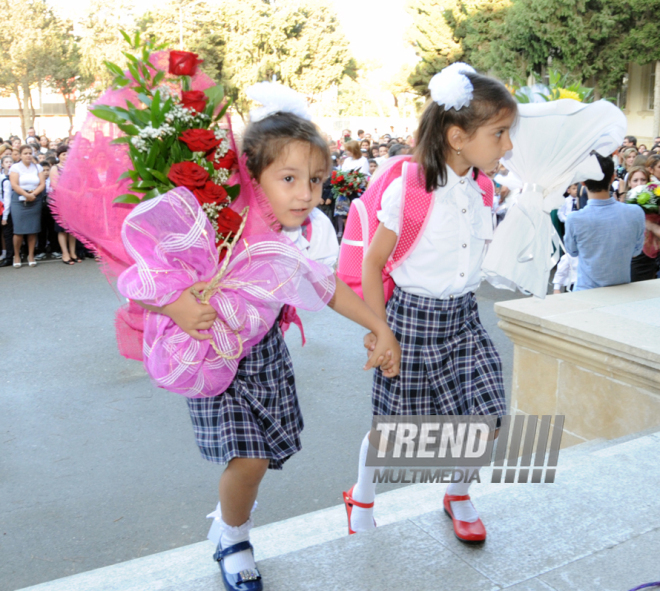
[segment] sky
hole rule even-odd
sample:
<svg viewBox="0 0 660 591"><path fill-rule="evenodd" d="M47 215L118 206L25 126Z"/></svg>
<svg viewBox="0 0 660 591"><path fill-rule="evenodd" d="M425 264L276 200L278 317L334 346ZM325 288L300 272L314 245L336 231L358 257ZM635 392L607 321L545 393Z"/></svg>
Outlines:
<svg viewBox="0 0 660 591"><path fill-rule="evenodd" d="M404 9L405 0L329 0L335 5L338 15L357 61L376 60L382 62L384 75L394 74L405 63L415 63L414 51L404 43L404 33L410 22L410 18ZM90 0L47 0L64 16L75 19L76 14L83 13ZM136 0L136 5L147 11L157 0ZM285 2L294 0L280 0Z"/></svg>

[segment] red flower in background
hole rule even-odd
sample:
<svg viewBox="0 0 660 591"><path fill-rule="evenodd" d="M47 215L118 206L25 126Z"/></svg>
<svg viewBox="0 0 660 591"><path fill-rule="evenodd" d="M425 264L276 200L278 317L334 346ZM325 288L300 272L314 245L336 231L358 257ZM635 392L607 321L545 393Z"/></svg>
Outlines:
<svg viewBox="0 0 660 591"><path fill-rule="evenodd" d="M215 153L212 153L207 156L208 161L212 162L215 170L222 169L232 170L237 161L236 153L232 150L228 150L226 154L223 157L216 161L215 158Z"/></svg>
<svg viewBox="0 0 660 591"><path fill-rule="evenodd" d="M225 234L229 232L233 233L237 232L242 222L242 217L237 213L228 207L224 207L219 214L217 220L218 230L218 234Z"/></svg>
<svg viewBox="0 0 660 591"><path fill-rule="evenodd" d="M216 148L223 140L216 138L215 133L208 129L188 129L178 138L185 143L192 152L207 152Z"/></svg>
<svg viewBox="0 0 660 591"><path fill-rule="evenodd" d="M176 186L184 186L192 191L196 188L204 187L209 178L208 171L195 163L191 162L181 162L172 164L167 176Z"/></svg>
<svg viewBox="0 0 660 591"><path fill-rule="evenodd" d="M202 188L196 188L192 191L200 204L219 204L227 200L227 191L221 186L216 184L208 180Z"/></svg>
<svg viewBox="0 0 660 591"><path fill-rule="evenodd" d="M198 112L203 112L209 99L203 91L182 91L181 101L182 105L186 108L192 109Z"/></svg>
<svg viewBox="0 0 660 591"><path fill-rule="evenodd" d="M199 59L197 54L191 52L181 51L171 51L169 57L169 73L176 76L194 76L197 71L197 65L204 62Z"/></svg>

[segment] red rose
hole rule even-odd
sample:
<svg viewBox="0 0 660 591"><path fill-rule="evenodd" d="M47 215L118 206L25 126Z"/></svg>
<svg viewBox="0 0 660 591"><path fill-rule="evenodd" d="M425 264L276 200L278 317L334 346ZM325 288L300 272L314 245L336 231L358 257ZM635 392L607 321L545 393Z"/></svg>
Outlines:
<svg viewBox="0 0 660 591"><path fill-rule="evenodd" d="M209 99L203 91L183 91L182 94L181 101L182 105L186 108L192 109L198 112L203 112Z"/></svg>
<svg viewBox="0 0 660 591"><path fill-rule="evenodd" d="M192 191L196 188L204 187L209 178L208 171L195 163L191 162L183 162L173 164L170 169L167 176L176 186L184 186Z"/></svg>
<svg viewBox="0 0 660 591"><path fill-rule="evenodd" d="M222 187L208 180L202 188L196 188L192 191L200 204L219 204L227 200L227 191Z"/></svg>
<svg viewBox="0 0 660 591"><path fill-rule="evenodd" d="M197 70L197 65L204 61L199 59L197 54L191 52L181 51L171 51L169 57L169 73L176 76L180 76L184 75L189 76L194 76Z"/></svg>
<svg viewBox="0 0 660 591"><path fill-rule="evenodd" d="M212 162L215 170L224 169L231 170L236 163L237 159L235 152L232 150L228 150L226 154L223 157L216 161L215 158L215 151L207 156L208 161Z"/></svg>
<svg viewBox="0 0 660 591"><path fill-rule="evenodd" d="M207 152L217 147L222 141L222 139L217 139L213 131L206 129L190 129L183 132L179 139L185 143L192 152Z"/></svg>
<svg viewBox="0 0 660 591"><path fill-rule="evenodd" d="M242 217L237 213L227 206L220 211L217 220L218 230L218 234L225 234L229 232L233 233L237 232L242 222Z"/></svg>

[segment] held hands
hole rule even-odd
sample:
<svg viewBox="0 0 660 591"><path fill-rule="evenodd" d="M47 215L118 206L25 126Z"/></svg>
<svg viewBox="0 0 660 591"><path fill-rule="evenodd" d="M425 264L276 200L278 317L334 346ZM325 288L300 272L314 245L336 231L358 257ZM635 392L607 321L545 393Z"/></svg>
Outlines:
<svg viewBox="0 0 660 591"><path fill-rule="evenodd" d="M207 286L207 282L199 282L184 291L180 297L172 303L162 307L162 313L170 318L185 332L196 340L207 340L213 337L209 334L202 334L197 331L210 329L218 314L211 305L200 303L197 298L193 295L192 290L202 291Z"/></svg>
<svg viewBox="0 0 660 591"><path fill-rule="evenodd" d="M399 344L389 327L385 326L379 336L371 332L364 336L364 345L367 350L368 360L364 367L364 370L379 366L385 377L392 378L398 375L400 367L401 352Z"/></svg>

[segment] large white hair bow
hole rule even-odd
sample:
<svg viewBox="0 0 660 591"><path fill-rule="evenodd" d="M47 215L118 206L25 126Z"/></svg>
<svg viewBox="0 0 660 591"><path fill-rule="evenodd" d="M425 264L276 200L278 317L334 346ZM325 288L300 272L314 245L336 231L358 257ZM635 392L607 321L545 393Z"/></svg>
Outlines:
<svg viewBox="0 0 660 591"><path fill-rule="evenodd" d="M278 112L286 112L294 114L303 119L307 120L311 120L311 114L309 110L307 101L304 96L290 88L274 82L262 82L251 86L246 89L246 95L251 99L263 105L250 111L250 121L255 122L260 121Z"/></svg>
<svg viewBox="0 0 660 591"><path fill-rule="evenodd" d="M470 80L464 73L476 73L475 69L464 63L460 62L456 62L445 68L433 77L429 84L429 89L433 100L440 106L444 106L446 110L453 108L457 110L469 105L473 97L473 86Z"/></svg>

